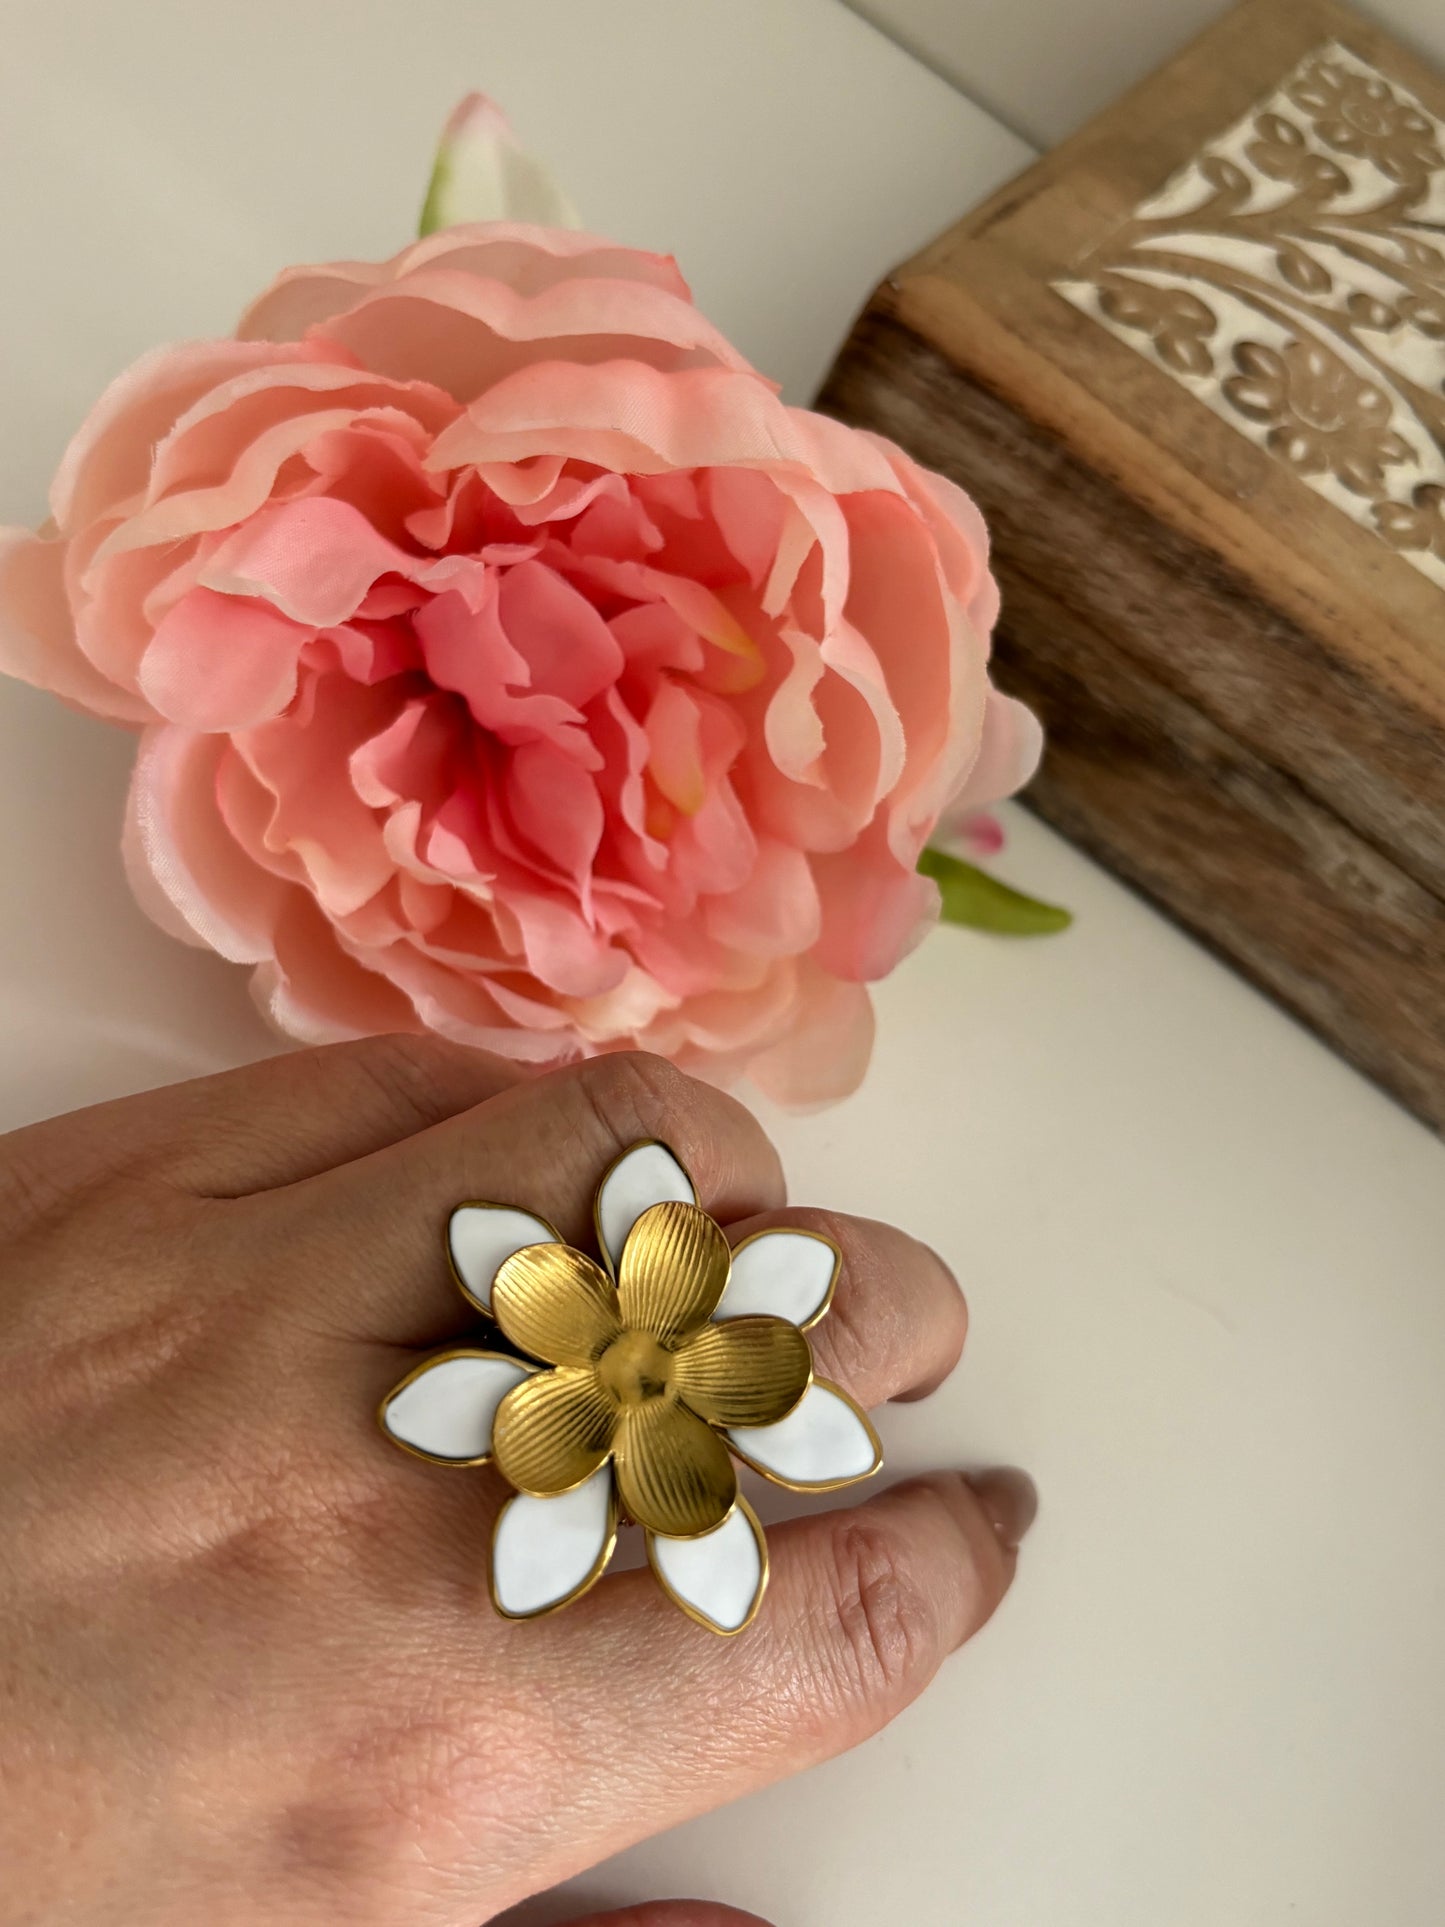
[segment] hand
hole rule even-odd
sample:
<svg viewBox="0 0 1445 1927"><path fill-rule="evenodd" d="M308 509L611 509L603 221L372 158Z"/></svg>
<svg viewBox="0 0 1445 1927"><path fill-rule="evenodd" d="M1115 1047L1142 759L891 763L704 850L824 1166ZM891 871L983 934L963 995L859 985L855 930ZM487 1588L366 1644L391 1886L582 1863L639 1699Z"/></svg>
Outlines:
<svg viewBox="0 0 1445 1927"><path fill-rule="evenodd" d="M802 1223L831 1233L846 1259L834 1311L815 1332L819 1368L867 1404L926 1392L957 1362L966 1316L956 1282L931 1252L886 1226L820 1212L786 1211L777 1155L744 1108L653 1058L616 1055L526 1082L490 1058L425 1039L386 1039L305 1053L61 1118L0 1141L0 1921L130 1926L470 1925L648 1835L853 1746L898 1713L1001 1600L1026 1519L1013 1483L940 1474L771 1531L772 1584L757 1624L735 1641L718 1640L678 1613L645 1570L611 1576L561 1615L522 1624L499 1619L487 1600L485 1545L503 1490L493 1471L443 1472L389 1448L371 1415L417 1354L476 1327L441 1262L440 1231L453 1204L478 1196L527 1206L585 1245L593 1185L620 1148L653 1135L672 1143L733 1242L768 1223ZM683 1903L617 1918L626 1927L726 1927L743 1916Z"/></svg>

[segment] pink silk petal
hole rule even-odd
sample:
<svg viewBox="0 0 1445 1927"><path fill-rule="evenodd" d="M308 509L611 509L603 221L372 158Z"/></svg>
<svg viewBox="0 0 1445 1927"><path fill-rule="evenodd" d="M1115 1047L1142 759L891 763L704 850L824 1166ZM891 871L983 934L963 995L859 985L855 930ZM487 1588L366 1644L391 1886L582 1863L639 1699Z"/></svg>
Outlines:
<svg viewBox="0 0 1445 1927"><path fill-rule="evenodd" d="M430 461L437 467L454 467L466 462L514 461L535 454L563 454L621 472L656 473L667 469L730 464L813 474L821 487L899 489L886 458L841 427L784 406L756 375L711 368L664 373L637 361L621 360L584 368L548 362L519 370L474 400L461 418L439 436Z"/></svg>
<svg viewBox="0 0 1445 1927"><path fill-rule="evenodd" d="M536 294L559 282L577 276L634 280L687 300L691 293L671 257L647 254L574 231L498 222L453 226L424 238L382 263L344 261L285 269L243 315L236 331L240 340L298 341L312 327L348 310L370 290L400 279L410 271L442 264L475 276L498 280L524 294Z"/></svg>
<svg viewBox="0 0 1445 1927"><path fill-rule="evenodd" d="M142 736L129 791L122 847L128 875L141 906L169 934L212 948L233 961L255 964L271 956L276 923L293 892L286 883L261 871L234 840L216 806L219 769L232 752L224 737L192 734L164 724L147 730Z"/></svg>
<svg viewBox="0 0 1445 1927"><path fill-rule="evenodd" d="M747 1073L757 1089L777 1103L798 1110L818 1108L850 1095L862 1082L870 1060L875 1026L873 1008L867 991L857 984L840 982L817 972L807 976L794 1024L774 1046L750 1058Z"/></svg>
<svg viewBox="0 0 1445 1927"><path fill-rule="evenodd" d="M344 502L314 496L263 510L221 543L210 558L200 580L222 594L263 597L297 622L323 627L341 623L351 616L378 577L390 571L406 573L415 559L378 533L360 512Z"/></svg>
<svg viewBox="0 0 1445 1927"><path fill-rule="evenodd" d="M508 758L505 796L514 825L548 863L554 864L587 904L591 869L604 830L604 810L594 778L547 742L519 745Z"/></svg>
<svg viewBox="0 0 1445 1927"><path fill-rule="evenodd" d="M939 898L937 886L907 865L898 865L889 851L886 820L880 815L850 850L812 859L822 911L822 927L814 955L822 969L843 980L864 983L884 978L923 937L937 917Z"/></svg>
<svg viewBox="0 0 1445 1927"><path fill-rule="evenodd" d="M704 906L704 922L709 935L728 947L764 957L797 956L817 943L821 928L821 900L808 858L795 847L766 838L759 840L755 862L748 880L728 895L711 897Z"/></svg>
<svg viewBox="0 0 1445 1927"><path fill-rule="evenodd" d="M355 684L343 676L318 679L316 704L309 718L288 717L246 731L235 738L237 752L270 794L273 805L263 838L268 849L294 853L322 910L333 920L341 919L383 890L395 871L382 839L376 811L360 799L350 775L350 757L392 720L398 699L385 686Z"/></svg>
<svg viewBox="0 0 1445 1927"><path fill-rule="evenodd" d="M518 653L527 661L533 685L581 709L614 683L624 663L621 648L594 606L556 572L535 560L507 570L500 582L498 613L503 629Z"/></svg>
<svg viewBox="0 0 1445 1927"><path fill-rule="evenodd" d="M986 693L982 736L978 753L955 803L954 812L974 812L1014 794L1026 785L1037 770L1043 750L1043 730L1034 714L1023 704L990 686Z"/></svg>
<svg viewBox="0 0 1445 1927"><path fill-rule="evenodd" d="M0 670L51 692L83 709L117 721L141 723L151 719L154 713L148 701L111 682L78 648L71 613L64 587L64 545L18 529L0 529Z"/></svg>
<svg viewBox="0 0 1445 1927"><path fill-rule="evenodd" d="M240 730L281 712L295 695L300 652L315 632L287 619L266 601L195 588L162 619L139 668L140 692L159 715L185 728L203 731Z"/></svg>
<svg viewBox="0 0 1445 1927"><path fill-rule="evenodd" d="M342 946L335 929L302 891L290 894L277 924L274 958L261 965L252 977L252 993L260 1009L277 1029L305 1044L323 1044L369 1035L421 1030L426 1027L413 1002L379 971L364 967Z"/></svg>
<svg viewBox="0 0 1445 1927"><path fill-rule="evenodd" d="M50 510L62 530L80 526L141 492L147 483L153 449L191 405L219 382L285 359L271 345L221 341L204 341L154 348L117 377L97 401L64 452L50 491Z"/></svg>
<svg viewBox="0 0 1445 1927"><path fill-rule="evenodd" d="M648 772L659 790L683 815L695 815L702 807L708 790L702 761L701 716L697 702L680 683L665 678L658 683L643 725L649 745Z"/></svg>
<svg viewBox="0 0 1445 1927"><path fill-rule="evenodd" d="M369 291L327 324L326 333L366 367L397 380L424 379L466 403L504 377L545 357L577 367L632 357L665 370L716 365L752 374L749 365L687 300L640 283L616 279L569 278L529 297L497 280L482 279L441 262Z"/></svg>

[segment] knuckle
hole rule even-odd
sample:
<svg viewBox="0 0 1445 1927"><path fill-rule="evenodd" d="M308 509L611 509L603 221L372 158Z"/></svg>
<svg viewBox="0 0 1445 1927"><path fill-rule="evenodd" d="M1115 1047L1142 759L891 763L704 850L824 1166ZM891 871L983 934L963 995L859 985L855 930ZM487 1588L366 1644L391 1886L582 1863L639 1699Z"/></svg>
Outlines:
<svg viewBox="0 0 1445 1927"><path fill-rule="evenodd" d="M881 1520L862 1514L840 1520L834 1530L831 1550L838 1653L844 1693L869 1716L869 1725L880 1724L919 1690L941 1659L938 1618L927 1590L896 1534Z"/></svg>
<svg viewBox="0 0 1445 1927"><path fill-rule="evenodd" d="M470 1879L497 1877L526 1855L536 1760L509 1764L482 1723L470 1696L431 1689L403 1711L389 1704L378 1718L374 1703L357 1708L353 1728L342 1717L340 1742L316 1784L337 1790L312 1794L280 1809L273 1850L285 1867L355 1903L361 1894L380 1898L376 1921L390 1920L396 1899L410 1890L418 1861L440 1870L465 1852ZM528 1714L541 1740L548 1723L529 1706L518 1705L516 1715ZM416 1686L396 1687L397 1701Z"/></svg>
<svg viewBox="0 0 1445 1927"><path fill-rule="evenodd" d="M639 1139L665 1133L669 1123L696 1103L698 1087L695 1081L667 1060L645 1052L624 1050L590 1059L578 1069L581 1092L604 1135L620 1149Z"/></svg>
<svg viewBox="0 0 1445 1927"><path fill-rule="evenodd" d="M379 1097L389 1116L393 1116L405 1127L422 1128L434 1121L438 1041L418 1034L394 1033L372 1038L353 1048L351 1061L358 1081L366 1087L368 1093Z"/></svg>
<svg viewBox="0 0 1445 1927"><path fill-rule="evenodd" d="M815 1346L843 1385L862 1394L894 1395L921 1372L930 1379L946 1377L960 1359L967 1332L967 1304L953 1274L932 1248L893 1227L825 1210L808 1209L789 1213L789 1221L830 1238L844 1255L839 1285L828 1314L814 1335Z"/></svg>

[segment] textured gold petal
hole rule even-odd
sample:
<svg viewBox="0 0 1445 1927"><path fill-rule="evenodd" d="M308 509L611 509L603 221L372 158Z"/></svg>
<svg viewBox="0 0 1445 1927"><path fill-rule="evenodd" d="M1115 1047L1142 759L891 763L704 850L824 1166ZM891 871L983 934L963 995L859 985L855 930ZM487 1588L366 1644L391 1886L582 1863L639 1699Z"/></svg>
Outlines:
<svg viewBox="0 0 1445 1927"><path fill-rule="evenodd" d="M616 1403L598 1382L591 1367L565 1367L534 1375L508 1393L499 1406L493 1426L493 1455L500 1472L518 1490L536 1497L552 1496L576 1488L605 1462L611 1450L618 1417Z"/></svg>
<svg viewBox="0 0 1445 1927"><path fill-rule="evenodd" d="M492 1290L492 1313L511 1342L529 1356L556 1365L585 1365L597 1357L620 1333L616 1290L595 1261L563 1244L540 1244L524 1248L506 1259L498 1270Z"/></svg>
<svg viewBox="0 0 1445 1927"><path fill-rule="evenodd" d="M694 1205L663 1201L640 1215L627 1238L619 1269L618 1297L623 1321L629 1328L649 1332L665 1342L685 1337L710 1319L727 1285L731 1257L726 1238L714 1221Z"/></svg>
<svg viewBox="0 0 1445 1927"><path fill-rule="evenodd" d="M658 1398L622 1412L615 1443L615 1473L622 1506L635 1522L653 1532L687 1539L710 1531L726 1518L737 1498L736 1471L725 1444L706 1424L681 1404Z"/></svg>
<svg viewBox="0 0 1445 1927"><path fill-rule="evenodd" d="M673 1377L679 1394L698 1415L716 1427L771 1425L785 1417L799 1402L811 1381L812 1363L809 1342L798 1328L784 1319L756 1314L706 1326L678 1346Z"/></svg>

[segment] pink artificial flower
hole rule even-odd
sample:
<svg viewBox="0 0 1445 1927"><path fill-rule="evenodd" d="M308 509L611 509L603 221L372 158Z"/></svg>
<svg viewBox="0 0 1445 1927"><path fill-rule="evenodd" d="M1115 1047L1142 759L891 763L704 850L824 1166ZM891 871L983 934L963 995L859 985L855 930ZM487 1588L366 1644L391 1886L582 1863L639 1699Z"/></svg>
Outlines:
<svg viewBox="0 0 1445 1927"><path fill-rule="evenodd" d="M943 810L986 806L1027 779L1040 747L1033 717L989 684L989 636L998 605L980 516L965 495L882 440L788 406L695 309L673 261L561 229L494 222L444 229L384 261L288 269L245 315L236 338L158 349L112 384L63 456L44 531L0 531L0 667L141 732L124 841L136 893L163 926L251 967L259 1003L282 1030L309 1041L427 1028L533 1066L638 1045L721 1081L745 1072L783 1102L822 1102L856 1086L870 1054L869 984L889 972L935 918L939 892L914 867Z"/></svg>

